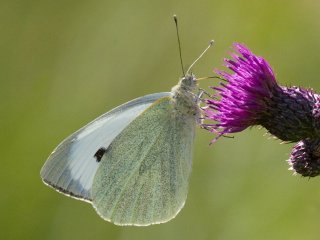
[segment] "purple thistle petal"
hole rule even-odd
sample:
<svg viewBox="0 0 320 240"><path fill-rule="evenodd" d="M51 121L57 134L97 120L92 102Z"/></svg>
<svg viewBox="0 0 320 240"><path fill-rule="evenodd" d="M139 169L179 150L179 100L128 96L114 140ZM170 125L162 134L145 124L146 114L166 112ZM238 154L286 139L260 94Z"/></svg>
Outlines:
<svg viewBox="0 0 320 240"><path fill-rule="evenodd" d="M275 76L271 67L267 61L261 57L255 55L245 46L236 42L233 46L234 53L230 53L231 59L224 59L224 66L229 69L231 73L218 69L213 71L224 78L226 82L221 82L219 87L210 87L215 91L214 100L208 99L205 100L207 107L204 112L205 118L209 120L213 120L214 124L206 124L204 128L219 135L218 137L224 134L239 132L250 126L257 125L261 125L267 129L270 133L282 140L287 141L298 141L303 139L320 137L320 97L311 90L294 87L289 88L278 85Z"/></svg>
<svg viewBox="0 0 320 240"><path fill-rule="evenodd" d="M241 131L251 125L255 125L260 111L264 111L265 107L263 102L256 100L270 95L268 86L273 84L275 77L270 78L270 72L264 70L269 69L268 66L259 66L265 63L251 53L251 51L241 44L234 44L234 50L244 56L240 58L239 54L231 53L231 57L235 60L225 59L225 66L234 72L232 75L223 71L216 70L216 73L225 78L228 83L220 83L222 87L214 88L221 97L219 105L217 102L209 102L219 108L220 114L210 114L210 119L219 122L219 125L212 125L212 128L215 128L223 134L237 131ZM260 83L263 81L269 81L269 77L271 82L267 84ZM250 111L251 107L255 107L255 111Z"/></svg>

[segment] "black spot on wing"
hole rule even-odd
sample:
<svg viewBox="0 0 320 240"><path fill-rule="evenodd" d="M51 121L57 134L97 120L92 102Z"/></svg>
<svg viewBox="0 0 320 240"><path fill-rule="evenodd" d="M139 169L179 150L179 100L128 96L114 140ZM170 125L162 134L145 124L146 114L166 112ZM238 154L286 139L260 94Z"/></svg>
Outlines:
<svg viewBox="0 0 320 240"><path fill-rule="evenodd" d="M109 148L105 149L107 148L102 147L94 154L94 158L95 157L97 162L100 162L102 157L103 157L103 155L107 152Z"/></svg>

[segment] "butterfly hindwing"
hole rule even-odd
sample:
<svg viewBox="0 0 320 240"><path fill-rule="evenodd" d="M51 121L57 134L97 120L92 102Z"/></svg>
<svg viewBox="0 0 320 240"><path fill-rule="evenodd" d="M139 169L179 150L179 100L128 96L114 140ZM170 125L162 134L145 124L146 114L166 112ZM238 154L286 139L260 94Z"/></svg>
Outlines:
<svg viewBox="0 0 320 240"><path fill-rule="evenodd" d="M101 159L101 163L94 178L92 190L93 205L101 217L118 225L148 225L156 223L166 222L176 216L183 206L187 196L188 181L191 171L193 142L195 127L195 116L182 115L175 110L171 97L163 97L155 102L125 128L113 141Z"/></svg>

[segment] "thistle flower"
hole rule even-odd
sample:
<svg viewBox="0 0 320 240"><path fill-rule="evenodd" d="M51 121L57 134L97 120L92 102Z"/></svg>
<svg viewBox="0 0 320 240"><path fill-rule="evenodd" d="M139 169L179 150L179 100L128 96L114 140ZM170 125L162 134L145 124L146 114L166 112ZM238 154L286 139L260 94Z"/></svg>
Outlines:
<svg viewBox="0 0 320 240"><path fill-rule="evenodd" d="M319 175L320 173L320 141L319 139L315 140L310 139L306 139L306 140L299 141L293 148L291 155L288 161L290 166L290 170L292 170L296 173L300 174L303 176L314 177Z"/></svg>
<svg viewBox="0 0 320 240"><path fill-rule="evenodd" d="M205 118L214 121L214 123L203 125L207 130L217 133L218 137L224 134L240 132L250 126L260 125L266 128L271 134L284 141L288 141L295 142L303 139L320 137L320 108L320 96L314 93L312 89L305 89L298 87L287 87L281 86L277 83L274 72L266 60L261 57L254 55L246 46L236 43L234 45L235 53L230 54L233 59L225 59L225 65L232 73L217 70L216 73L222 77L226 82L222 82L219 87L212 87L215 91L215 95L210 99L205 100L206 106L204 109Z"/></svg>

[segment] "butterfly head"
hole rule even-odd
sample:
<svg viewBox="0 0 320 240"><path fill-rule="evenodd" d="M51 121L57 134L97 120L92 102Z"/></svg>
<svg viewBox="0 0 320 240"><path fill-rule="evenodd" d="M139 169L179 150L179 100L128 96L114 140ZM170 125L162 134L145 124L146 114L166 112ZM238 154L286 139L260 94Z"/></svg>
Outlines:
<svg viewBox="0 0 320 240"><path fill-rule="evenodd" d="M197 80L195 76L196 75L190 74L188 74L182 78L179 83L179 84L182 89L184 89L188 91L192 91L196 89L197 85Z"/></svg>

